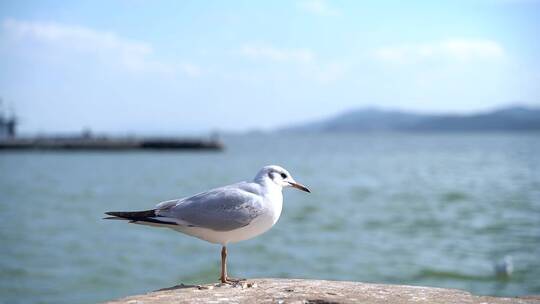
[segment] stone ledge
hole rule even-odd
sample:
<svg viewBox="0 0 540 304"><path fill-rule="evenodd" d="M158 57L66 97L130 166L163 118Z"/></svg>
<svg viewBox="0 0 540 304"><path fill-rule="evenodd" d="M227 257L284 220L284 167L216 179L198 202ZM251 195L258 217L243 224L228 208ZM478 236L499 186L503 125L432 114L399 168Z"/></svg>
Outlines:
<svg viewBox="0 0 540 304"><path fill-rule="evenodd" d="M108 302L118 304L139 304L146 303L151 304L174 303L300 303L312 304L357 303L460 303L540 303L540 296L517 298L508 298L481 296L476 296L460 290L428 287L361 283L357 282L291 279L251 279L246 282L234 285L209 284L196 286L183 284L142 295L132 296Z"/></svg>

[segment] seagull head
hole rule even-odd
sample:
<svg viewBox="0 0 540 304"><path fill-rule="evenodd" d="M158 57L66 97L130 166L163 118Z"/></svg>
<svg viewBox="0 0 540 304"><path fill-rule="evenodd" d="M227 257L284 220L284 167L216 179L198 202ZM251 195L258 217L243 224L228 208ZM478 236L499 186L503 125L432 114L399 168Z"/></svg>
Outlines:
<svg viewBox="0 0 540 304"><path fill-rule="evenodd" d="M261 182L272 183L277 185L281 187L292 187L309 193L311 191L307 187L295 181L289 172L285 169L279 166L273 165L269 165L271 166L266 166L261 169L256 176L255 181Z"/></svg>

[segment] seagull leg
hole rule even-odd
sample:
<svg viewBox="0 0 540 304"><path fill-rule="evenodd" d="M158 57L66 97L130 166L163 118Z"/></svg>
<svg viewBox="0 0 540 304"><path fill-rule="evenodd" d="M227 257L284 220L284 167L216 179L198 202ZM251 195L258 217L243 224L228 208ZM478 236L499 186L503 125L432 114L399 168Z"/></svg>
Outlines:
<svg viewBox="0 0 540 304"><path fill-rule="evenodd" d="M226 264L227 250L226 246L223 246L221 252L221 274L220 279L221 283L227 283L227 269Z"/></svg>
<svg viewBox="0 0 540 304"><path fill-rule="evenodd" d="M235 284L245 280L246 279L236 279L228 277L227 272L227 267L226 263L227 259L227 250L226 246L222 246L221 257L221 273L220 280L222 284Z"/></svg>

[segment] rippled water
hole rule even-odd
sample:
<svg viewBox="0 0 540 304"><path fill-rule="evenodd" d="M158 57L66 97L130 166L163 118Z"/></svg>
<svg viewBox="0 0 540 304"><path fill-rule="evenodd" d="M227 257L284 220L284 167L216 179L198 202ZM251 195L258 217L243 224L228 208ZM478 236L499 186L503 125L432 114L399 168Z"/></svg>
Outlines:
<svg viewBox="0 0 540 304"><path fill-rule="evenodd" d="M208 188L251 178L261 166L272 163L281 164L312 189L312 195L286 189L283 214L277 225L264 236L229 246L231 275L245 277L287 277L329 279L436 286L466 289L476 294L507 295L540 294L540 134L438 134L408 135L398 134L336 135L242 136L226 138L227 150L222 153L134 152L124 153L48 152L0 153L0 303L90 303L149 291L182 283L200 283L218 280L220 247L167 230L101 220L104 210L145 209L163 200L190 195ZM509 279L494 277L493 263L509 255L514 259L514 273Z"/></svg>

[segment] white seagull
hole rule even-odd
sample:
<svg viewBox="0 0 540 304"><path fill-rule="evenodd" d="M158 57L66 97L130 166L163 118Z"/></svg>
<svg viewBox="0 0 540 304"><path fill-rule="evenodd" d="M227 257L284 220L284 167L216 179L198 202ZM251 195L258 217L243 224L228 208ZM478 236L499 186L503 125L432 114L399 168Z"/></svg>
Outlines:
<svg viewBox="0 0 540 304"><path fill-rule="evenodd" d="M222 245L221 258L221 272L220 281L225 284L239 281L227 276L226 257L228 244L252 238L269 230L279 219L282 209L283 198L281 190L285 187L293 187L306 192L310 192L305 186L296 182L287 170L279 166L271 165L262 168L251 182L242 182L214 189L185 198L161 202L153 209L144 211L126 212L105 212L111 216L104 219L116 219L127 220L131 223L170 228L188 235L196 237L209 242Z"/></svg>

